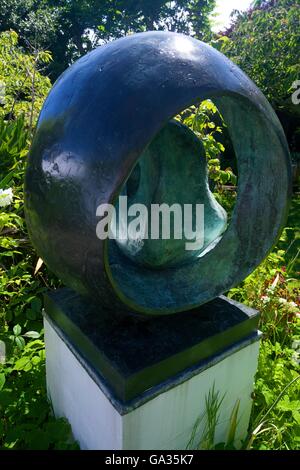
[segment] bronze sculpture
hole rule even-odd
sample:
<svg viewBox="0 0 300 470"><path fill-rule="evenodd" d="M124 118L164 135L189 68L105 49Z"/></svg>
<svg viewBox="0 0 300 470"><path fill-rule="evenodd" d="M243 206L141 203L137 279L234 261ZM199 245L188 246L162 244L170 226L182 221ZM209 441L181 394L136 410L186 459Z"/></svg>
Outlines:
<svg viewBox="0 0 300 470"><path fill-rule="evenodd" d="M129 36L96 49L76 62L56 82L43 107L30 153L25 185L26 215L30 237L38 252L45 262L69 287L101 304L107 309L151 315L163 315L192 309L213 299L240 282L260 263L277 239L285 221L291 188L289 152L283 131L273 110L261 92L240 69L212 47L184 35L161 32L149 32ZM187 259L178 244L169 244L168 249L172 253L164 258L164 245L156 249L149 239L146 248L135 255L129 246L121 247L117 240L100 240L96 235L98 204L115 203L122 190L134 187L133 199L145 196L145 190L139 192L139 184L147 179L151 159L155 153L155 147L168 127L170 119L187 107L208 97L213 100L225 119L237 155L239 175L238 196L232 219L227 228L225 214L204 189L207 177L198 164L183 165L178 156L169 167L178 186L180 178L174 176L179 165L184 173L182 180L186 182L190 173L191 187L197 186L197 176L202 175L201 188L190 192L191 202L203 197L210 207L207 246L213 246L201 256L201 250ZM185 146L201 153L201 144L195 143L188 132L171 131L175 140L183 139ZM190 188L182 188L174 194L168 186L159 196L185 197ZM167 182L170 177L166 173L155 176ZM163 161L163 154L157 157L158 163ZM142 170L136 170L142 161ZM151 187L147 194L153 194Z"/></svg>

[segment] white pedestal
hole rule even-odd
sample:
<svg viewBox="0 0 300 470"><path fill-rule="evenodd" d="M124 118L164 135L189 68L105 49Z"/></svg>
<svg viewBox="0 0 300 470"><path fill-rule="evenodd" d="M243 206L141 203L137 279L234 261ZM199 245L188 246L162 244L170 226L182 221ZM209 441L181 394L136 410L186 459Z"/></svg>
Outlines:
<svg viewBox="0 0 300 470"><path fill-rule="evenodd" d="M70 421L74 436L82 449L127 450L138 450L142 449L157 450L185 449L191 437L196 421L205 411L205 398L213 387L220 397L225 394L215 435L215 444L226 441L231 412L236 402L240 399L236 444L246 436L252 404L251 395L257 365L259 346L259 336L250 338L228 349L208 363L195 367L161 389L157 388L157 392L150 398L134 402L129 406L123 407L105 393L105 384L102 388L93 379L91 373L87 371L60 337L46 317L45 319L46 361L48 394L56 416L64 416ZM206 421L205 416L199 426L194 445L199 441Z"/></svg>

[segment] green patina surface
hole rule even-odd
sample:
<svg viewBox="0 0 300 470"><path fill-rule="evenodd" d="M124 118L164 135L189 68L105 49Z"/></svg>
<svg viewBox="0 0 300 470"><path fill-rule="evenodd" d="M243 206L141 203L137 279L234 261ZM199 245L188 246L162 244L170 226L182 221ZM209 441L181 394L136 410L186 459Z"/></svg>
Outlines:
<svg viewBox="0 0 300 470"><path fill-rule="evenodd" d="M207 167L205 153L202 143L187 127L174 120L169 122L159 133L142 155L128 180L120 195L127 196L128 208L134 204L143 204L147 209L147 214L138 215L140 221L139 234L136 238L136 230L131 236L128 226L137 216L128 216L120 211L116 234L121 236L125 229L127 234L123 233L123 239L117 238L117 244L124 253L136 262L154 268L177 265L196 258L216 242L226 227L227 216L225 211L215 199L209 188ZM150 206L155 204L165 204L170 208L175 204L179 206L177 213L182 234L174 231L174 212L170 212L170 223L165 223L170 229L170 238L162 239L163 223L169 221L160 217L160 239L150 239L152 219ZM183 229L185 203L192 205L192 220L191 227L193 234L188 239ZM204 206L204 238L202 241L202 231L196 225L196 204ZM185 244L194 238L199 247L195 244L193 250L185 250ZM119 212L118 202L116 206Z"/></svg>

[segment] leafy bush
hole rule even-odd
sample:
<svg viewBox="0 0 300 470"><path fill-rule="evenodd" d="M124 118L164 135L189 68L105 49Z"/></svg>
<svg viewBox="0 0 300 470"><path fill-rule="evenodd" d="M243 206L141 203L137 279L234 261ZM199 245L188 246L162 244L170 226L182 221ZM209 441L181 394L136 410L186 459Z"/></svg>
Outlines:
<svg viewBox="0 0 300 470"><path fill-rule="evenodd" d="M286 99L290 99L292 83L299 78L300 71L299 56L300 32L299 28L300 12L298 0L270 0L264 1L258 0L248 12L236 13L236 17L231 28L226 32L226 36L221 36L219 40L219 48L221 45L221 51L239 65L255 82L274 106L282 105Z"/></svg>
<svg viewBox="0 0 300 470"><path fill-rule="evenodd" d="M10 357L6 362L4 372L0 373L0 443L4 449L71 449L78 447L73 441L70 427L65 419L54 419L46 395L45 378L44 343L40 340L33 340L24 345L22 351Z"/></svg>
<svg viewBox="0 0 300 470"><path fill-rule="evenodd" d="M300 31L299 27L300 11L298 0L256 0L246 12L235 12L232 25L224 34L218 36L212 41L212 45L229 57L234 62L253 80L266 96L275 110L285 131L291 152L299 153L300 141L300 106L295 105L292 101L292 95L295 91L300 74L300 64L299 60L300 46Z"/></svg>
<svg viewBox="0 0 300 470"><path fill-rule="evenodd" d="M219 190L222 185L230 183L236 185L237 181L237 177L229 167L224 170L221 169L221 161L222 155L225 149L220 140L220 137L226 127L225 123L216 106L211 100L203 100L199 106L192 106L184 111L178 116L176 118L191 129L203 144L206 155L208 167L209 177L217 186Z"/></svg>
<svg viewBox="0 0 300 470"><path fill-rule="evenodd" d="M55 79L75 60L98 45L134 32L142 32L148 30L168 30L194 35L200 39L210 36L210 25L209 16L215 5L215 0L178 0L174 2L167 0L88 0L0 0L0 31L6 31L12 29L18 32L23 46L29 51L32 44L37 45L39 49L50 48L53 56L53 61L48 69L51 73L51 76Z"/></svg>
<svg viewBox="0 0 300 470"><path fill-rule="evenodd" d="M50 62L51 56L49 52L40 50L33 49L32 54L25 54L18 46L18 36L16 32L9 31L0 33L0 75L1 95L0 118L9 119L14 119L23 116L31 131L33 128L45 97L49 91L51 86L50 79L40 73L44 65Z"/></svg>
<svg viewBox="0 0 300 470"><path fill-rule="evenodd" d="M1 144L0 149L0 191L5 195L10 185L12 189L5 201L0 192L0 206L2 205L0 215L0 332L0 448L31 448L35 449L48 448L74 448L68 423L64 420L55 420L52 416L50 407L46 397L44 349L41 309L42 305L41 294L48 288L58 284L54 277L49 275L43 267L37 271L37 257L28 239L23 212L23 184L24 170L28 148L28 130L25 126L24 117L12 121L0 121Z"/></svg>
<svg viewBox="0 0 300 470"><path fill-rule="evenodd" d="M0 301L0 448L74 448L68 423L64 420L56 420L52 417L51 408L46 397L44 348L41 310L42 302L41 296L47 287L53 287L58 283L53 276L49 276L44 267L37 266L38 258L29 241L24 220L23 205L23 186L24 172L29 145L30 131L50 84L48 79L39 75L37 68L37 57L26 55L17 47L16 36L13 32L0 35L0 76L5 84L5 99L0 109L0 290L1 294ZM35 96L31 96L33 84Z"/></svg>
<svg viewBox="0 0 300 470"><path fill-rule="evenodd" d="M295 196L287 223L288 227L284 230L277 245L258 268L238 287L231 290L229 296L259 310L260 314L260 328L263 333L263 339L261 344L258 369L256 376L253 408L250 426L251 431L249 441L245 444L248 448L265 449L300 449L300 379L300 329L299 296L299 258L300 246L299 219L300 197Z"/></svg>
<svg viewBox="0 0 300 470"><path fill-rule="evenodd" d="M300 363L299 359L300 333L299 323L294 329L294 333L290 335L288 345L283 346L280 342L273 342L268 339L262 341L260 352L258 370L256 377L254 396L254 403L250 425L252 430L249 441L247 443L247 447L262 450L295 450L300 449L300 409L299 390L300 392L299 379Z"/></svg>

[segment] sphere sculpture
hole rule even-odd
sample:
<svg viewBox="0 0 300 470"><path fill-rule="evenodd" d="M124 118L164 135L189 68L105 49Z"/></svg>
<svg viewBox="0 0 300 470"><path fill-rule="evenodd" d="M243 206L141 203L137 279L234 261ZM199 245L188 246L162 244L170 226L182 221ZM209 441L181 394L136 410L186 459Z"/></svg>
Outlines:
<svg viewBox="0 0 300 470"><path fill-rule="evenodd" d="M283 131L273 110L261 92L243 72L223 55L206 44L180 34L161 32L150 32L132 35L98 48L80 59L62 74L49 93L40 115L36 132L30 152L25 184L25 200L26 216L30 237L40 256L67 286L99 303L107 309L150 315L163 315L192 309L211 300L240 282L260 263L277 239L285 221L291 186L289 152ZM100 239L95 232L98 223L97 208L102 204L118 204L119 195L126 195L131 203L200 203L204 204L204 244L198 250L186 251L183 245L185 240L160 240ZM212 99L225 119L238 161L238 196L231 220L227 227L226 214L209 190L203 146L190 130L171 119L189 106L208 98ZM122 220L110 230L122 229Z"/></svg>

